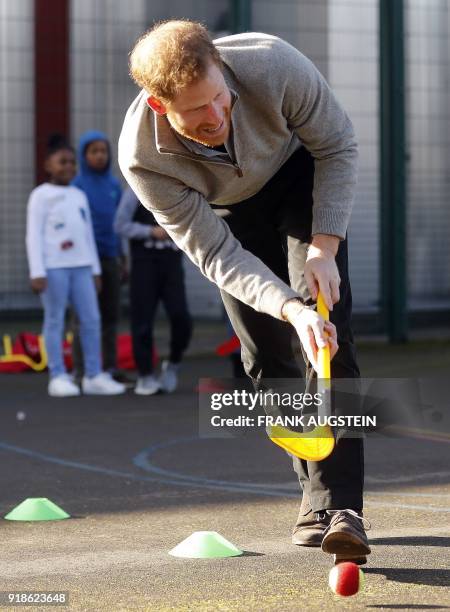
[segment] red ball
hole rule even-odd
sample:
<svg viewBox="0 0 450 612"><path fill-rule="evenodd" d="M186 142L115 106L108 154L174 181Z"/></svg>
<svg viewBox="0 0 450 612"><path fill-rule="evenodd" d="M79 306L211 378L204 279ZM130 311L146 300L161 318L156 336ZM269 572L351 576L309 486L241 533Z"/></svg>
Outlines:
<svg viewBox="0 0 450 612"><path fill-rule="evenodd" d="M364 575L359 566L352 562L343 562L333 567L330 572L329 577L329 586L334 593L341 596L351 596L359 592L364 587Z"/></svg>

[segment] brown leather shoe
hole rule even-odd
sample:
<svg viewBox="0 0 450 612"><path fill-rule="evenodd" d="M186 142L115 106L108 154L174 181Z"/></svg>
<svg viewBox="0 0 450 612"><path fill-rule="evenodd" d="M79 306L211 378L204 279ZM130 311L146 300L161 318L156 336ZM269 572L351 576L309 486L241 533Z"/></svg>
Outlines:
<svg viewBox="0 0 450 612"><path fill-rule="evenodd" d="M311 510L305 515L301 510L292 534L292 543L299 546L316 547L321 547L324 532L331 521L331 517L324 511L315 513Z"/></svg>
<svg viewBox="0 0 450 612"><path fill-rule="evenodd" d="M321 547L323 551L334 555L334 559L335 565L344 561L351 561L357 564L363 564L367 562L367 556L371 552L366 534L364 529L370 529L370 523L361 515L350 509L344 509L342 510L327 510L326 512L331 520L323 535Z"/></svg>
<svg viewBox="0 0 450 612"><path fill-rule="evenodd" d="M302 500L297 521L294 527L292 537L292 543L299 546L316 547L320 547L324 531L332 519L323 511L316 513L312 511L309 495L303 492Z"/></svg>

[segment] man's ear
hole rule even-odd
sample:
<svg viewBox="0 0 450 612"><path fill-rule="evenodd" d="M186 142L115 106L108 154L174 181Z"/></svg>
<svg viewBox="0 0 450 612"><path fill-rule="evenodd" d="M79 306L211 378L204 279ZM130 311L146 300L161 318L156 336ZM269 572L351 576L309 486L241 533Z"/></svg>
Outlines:
<svg viewBox="0 0 450 612"><path fill-rule="evenodd" d="M147 97L147 103L153 111L160 115L165 115L167 112L166 106L163 103L152 96Z"/></svg>

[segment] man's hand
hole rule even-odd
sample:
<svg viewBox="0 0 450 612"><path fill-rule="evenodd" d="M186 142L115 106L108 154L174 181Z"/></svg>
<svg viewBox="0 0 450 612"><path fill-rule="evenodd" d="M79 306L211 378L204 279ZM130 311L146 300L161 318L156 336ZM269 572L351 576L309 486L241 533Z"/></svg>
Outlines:
<svg viewBox="0 0 450 612"><path fill-rule="evenodd" d="M162 227L158 226L152 226L151 233L151 237L157 240L165 240L165 239L169 238L169 235Z"/></svg>
<svg viewBox="0 0 450 612"><path fill-rule="evenodd" d="M338 350L337 337L337 333L335 325L329 321L325 321L317 312L301 304L299 300L294 299L288 301L283 305L282 314L285 319L294 326L308 358L314 369L318 372L318 364L317 357L319 348L325 348L328 344L330 348L330 360L334 357Z"/></svg>
<svg viewBox="0 0 450 612"><path fill-rule="evenodd" d="M339 244L339 237L318 234L313 237L312 243L308 249L308 254L304 269L305 279L312 299L316 301L320 289L329 312L333 310L333 304L337 303L340 297L339 292L340 278L336 263L335 258Z"/></svg>
<svg viewBox="0 0 450 612"><path fill-rule="evenodd" d="M30 280L31 287L33 292L37 294L38 294L46 290L47 286L47 278L45 277L38 277Z"/></svg>

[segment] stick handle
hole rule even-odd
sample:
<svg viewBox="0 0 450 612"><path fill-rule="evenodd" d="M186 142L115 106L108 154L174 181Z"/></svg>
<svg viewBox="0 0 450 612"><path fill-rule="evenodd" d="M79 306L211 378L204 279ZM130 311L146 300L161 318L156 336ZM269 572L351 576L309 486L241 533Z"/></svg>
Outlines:
<svg viewBox="0 0 450 612"><path fill-rule="evenodd" d="M329 380L331 378L330 365L330 351L328 344L326 348L319 348L318 353L318 375L320 379L325 379ZM317 302L317 311L325 320L329 321L329 312L323 298L321 292L319 292Z"/></svg>

